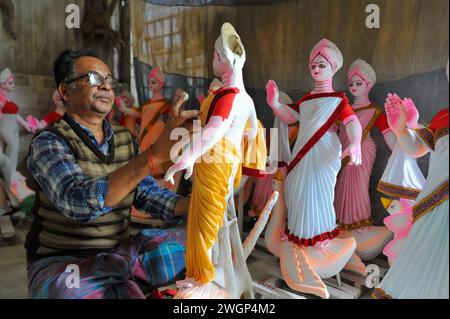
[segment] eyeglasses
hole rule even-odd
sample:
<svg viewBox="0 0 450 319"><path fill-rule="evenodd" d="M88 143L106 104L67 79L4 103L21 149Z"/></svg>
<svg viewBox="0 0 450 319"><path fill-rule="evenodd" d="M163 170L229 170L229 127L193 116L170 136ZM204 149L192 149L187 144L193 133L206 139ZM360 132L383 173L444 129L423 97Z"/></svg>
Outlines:
<svg viewBox="0 0 450 319"><path fill-rule="evenodd" d="M101 86L105 84L109 85L112 89L116 89L119 85L119 81L110 76L104 77L96 72L90 72L81 76L64 82L65 84L69 84L84 78L87 77L90 85L93 86Z"/></svg>

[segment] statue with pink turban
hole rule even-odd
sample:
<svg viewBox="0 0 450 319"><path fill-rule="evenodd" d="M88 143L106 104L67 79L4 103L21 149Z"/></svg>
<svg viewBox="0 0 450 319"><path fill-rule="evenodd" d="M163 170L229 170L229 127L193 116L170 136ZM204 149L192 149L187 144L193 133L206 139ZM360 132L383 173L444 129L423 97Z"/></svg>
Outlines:
<svg viewBox="0 0 450 319"><path fill-rule="evenodd" d="M163 131L171 109L171 103L163 95L163 90L165 85L166 77L164 73L159 67L155 67L150 72L147 78L148 83L147 84L152 96L142 107L140 117L141 124L138 138L141 152L145 151L153 145L159 138ZM162 187L176 191L181 180L181 174L177 174L175 177L176 183L173 185L165 181L164 177L167 170L172 164L170 160L164 163L153 173L155 178ZM132 210L132 216L136 222L152 219L152 216L147 213L140 212L133 207Z"/></svg>
<svg viewBox="0 0 450 319"><path fill-rule="evenodd" d="M317 295L323 298L329 298L329 293L321 278L329 278L339 273L352 257L356 248L355 238L338 238L340 230L336 223L336 216L333 204L336 180L341 164L341 158L349 157L349 165L361 166L361 139L362 131L360 123L344 93L334 91L332 82L334 74L343 66L343 57L336 45L327 39L323 39L316 44L310 53L309 68L315 84L315 88L294 105L286 105L279 102L279 93L275 82L270 79L266 87L268 104L285 125L300 122L298 137L288 162L284 196L287 220L285 227L282 222L285 218L272 218L268 226L274 230L273 242L269 243L268 249L280 257L280 266L284 279L290 288L298 291ZM339 122L344 125L349 141L348 145L343 149L337 133ZM276 174L276 179L285 178L280 174ZM281 223L276 227L272 227L271 223Z"/></svg>
<svg viewBox="0 0 450 319"><path fill-rule="evenodd" d="M141 151L145 151L147 149L157 141L165 125L163 116L168 114L170 110L170 103L163 97L163 90L165 83L165 75L159 67L157 67L152 69L148 76L148 87L152 95L150 100L142 106L141 125L139 138Z"/></svg>
<svg viewBox="0 0 450 319"><path fill-rule="evenodd" d="M392 238L393 234L384 226L373 226L373 220L371 216L371 202L369 192L369 183L372 170L376 157L376 145L371 136L372 129L377 128L383 135L386 143L391 150L395 146L396 140L395 136L388 126L386 117L381 108L370 101L369 94L376 81L376 74L372 66L363 60L357 59L349 68L347 76L347 83L350 91L355 99L352 107L358 118L363 128L361 151L362 157L362 165L358 166L348 165L348 158L343 160L342 167L337 179L334 204L336 211L336 215L341 231L340 238L355 237L357 244L356 253L363 260L369 260L380 254L385 246ZM339 136L341 144L345 147L350 143L342 125ZM366 271L364 264L360 263L354 270L359 271L365 275Z"/></svg>

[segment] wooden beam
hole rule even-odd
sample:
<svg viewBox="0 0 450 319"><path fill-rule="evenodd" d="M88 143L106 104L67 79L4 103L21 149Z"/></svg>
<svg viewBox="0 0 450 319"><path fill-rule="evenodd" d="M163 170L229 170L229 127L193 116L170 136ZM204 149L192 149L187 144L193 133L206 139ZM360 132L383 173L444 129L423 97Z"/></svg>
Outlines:
<svg viewBox="0 0 450 319"><path fill-rule="evenodd" d="M121 83L128 83L128 89L130 89L131 77L131 22L130 5L129 0L120 0L119 5L120 32L123 43L120 50L119 57L119 79Z"/></svg>

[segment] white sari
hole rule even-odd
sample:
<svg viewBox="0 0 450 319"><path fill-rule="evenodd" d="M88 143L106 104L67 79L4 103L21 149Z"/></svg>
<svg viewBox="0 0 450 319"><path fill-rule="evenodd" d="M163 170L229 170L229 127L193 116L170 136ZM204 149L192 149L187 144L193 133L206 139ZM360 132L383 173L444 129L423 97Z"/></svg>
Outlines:
<svg viewBox="0 0 450 319"><path fill-rule="evenodd" d="M449 298L449 205L447 199L435 207L425 215L416 220L406 240L402 250L396 261L390 269L379 286L387 294L394 298L406 299L417 298L424 299ZM422 191L417 198L416 203L434 193L449 178L449 136L447 135L438 139L435 147L435 151L431 154L429 166L429 174Z"/></svg>
<svg viewBox="0 0 450 319"><path fill-rule="evenodd" d="M323 234L331 232L337 228L334 206L334 192L337 175L341 166L341 145L335 129L330 128L296 166L289 173L286 180L286 190L285 197L288 214L287 226L290 234L303 239L310 239ZM297 141L291 156L292 162L297 154L311 138L328 120L342 101L341 97L321 97L304 101L300 106L300 113L298 117L300 125Z"/></svg>

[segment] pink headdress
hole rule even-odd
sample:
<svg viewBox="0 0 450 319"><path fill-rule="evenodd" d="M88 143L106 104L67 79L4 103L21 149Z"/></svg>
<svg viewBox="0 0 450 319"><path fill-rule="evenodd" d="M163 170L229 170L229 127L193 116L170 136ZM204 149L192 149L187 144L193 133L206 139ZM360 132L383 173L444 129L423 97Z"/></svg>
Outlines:
<svg viewBox="0 0 450 319"><path fill-rule="evenodd" d="M156 67L152 69L149 74L147 79L149 82L151 78L153 78L160 83L161 87L164 86L165 80L166 80L165 75L162 70L158 67Z"/></svg>
<svg viewBox="0 0 450 319"><path fill-rule="evenodd" d="M357 75L365 81L367 85L368 86L372 87L376 82L376 74L372 66L365 61L361 59L357 59L350 67L348 71L348 80L349 80L355 75Z"/></svg>
<svg viewBox="0 0 450 319"><path fill-rule="evenodd" d="M317 43L312 50L310 56L310 62L312 62L316 57L320 55L324 57L332 67L334 72L336 72L342 67L343 63L343 57L341 52L335 44L330 41L326 39L323 39Z"/></svg>
<svg viewBox="0 0 450 319"><path fill-rule="evenodd" d="M9 80L14 76L9 68L5 68L0 74L0 84L1 84Z"/></svg>

